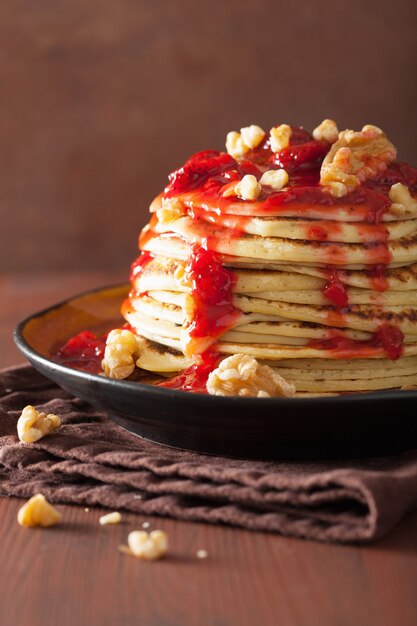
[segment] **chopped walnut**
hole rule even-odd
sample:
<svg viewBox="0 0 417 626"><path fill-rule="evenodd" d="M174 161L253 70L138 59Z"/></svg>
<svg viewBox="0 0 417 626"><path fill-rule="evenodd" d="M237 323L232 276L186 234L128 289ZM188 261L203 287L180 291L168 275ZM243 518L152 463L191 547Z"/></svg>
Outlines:
<svg viewBox="0 0 417 626"><path fill-rule="evenodd" d="M326 141L330 143L334 143L338 140L339 131L336 122L330 119L324 119L313 131L313 136L315 140L322 141Z"/></svg>
<svg viewBox="0 0 417 626"><path fill-rule="evenodd" d="M417 213L417 201L411 195L409 188L405 185L401 183L396 183L390 188L389 197L393 203L390 208L390 213L403 217L415 216Z"/></svg>
<svg viewBox="0 0 417 626"><path fill-rule="evenodd" d="M265 365L260 365L256 359L248 355L240 354L235 354L224 359L216 369L209 375L207 383L207 389L210 395L229 396L236 395L250 397L294 396L295 392L295 386L288 382L270 367Z"/></svg>
<svg viewBox="0 0 417 626"><path fill-rule="evenodd" d="M128 546L119 546L122 551L144 560L156 560L166 555L168 548L168 539L166 533L160 530L155 530L150 533L143 531L133 531L128 534Z"/></svg>
<svg viewBox="0 0 417 626"><path fill-rule="evenodd" d="M244 144L241 134L235 131L232 131L227 134L226 141L226 149L228 153L235 159L243 156L247 152L249 148Z"/></svg>
<svg viewBox="0 0 417 626"><path fill-rule="evenodd" d="M322 186L329 188L330 193L336 197L341 197L354 190L366 179L372 177L385 170L388 164L396 159L396 149L387 138L381 129L371 125L365 125L360 133L350 130L340 131L338 140L334 143L322 164L320 181Z"/></svg>
<svg viewBox="0 0 417 626"><path fill-rule="evenodd" d="M106 376L115 379L126 379L134 370L136 361L139 357L139 344L134 334L130 331L126 329L115 329L110 332L107 337L104 356L102 363L103 370Z"/></svg>
<svg viewBox="0 0 417 626"><path fill-rule="evenodd" d="M236 196L243 200L255 200L261 195L262 189L255 176L249 174L244 176L238 183L229 186L223 193L223 197Z"/></svg>
<svg viewBox="0 0 417 626"><path fill-rule="evenodd" d="M262 141L265 135L265 131L260 127L256 125L251 125L247 127L241 128L240 133L232 131L227 134L226 143L226 148L228 153L235 158L241 157L248 151L257 147Z"/></svg>
<svg viewBox="0 0 417 626"><path fill-rule="evenodd" d="M261 143L265 136L265 131L260 127L256 125L251 125L247 127L241 128L241 135L244 145L251 149L255 148Z"/></svg>
<svg viewBox="0 0 417 626"><path fill-rule="evenodd" d="M185 208L182 202L177 198L164 198L160 207L156 211L157 218L160 224L166 224L171 222L186 214Z"/></svg>
<svg viewBox="0 0 417 626"><path fill-rule="evenodd" d="M289 178L287 172L283 169L279 169L277 170L269 170L264 172L259 182L263 187L263 185L268 186L277 191L281 190L288 184Z"/></svg>
<svg viewBox="0 0 417 626"><path fill-rule="evenodd" d="M52 414L47 414L43 412L39 413L33 406L29 405L23 409L17 423L17 430L20 441L24 443L33 443L60 427L61 423L61 419L59 416Z"/></svg>
<svg viewBox="0 0 417 626"><path fill-rule="evenodd" d="M270 133L270 140L271 150L275 153L289 146L292 130L290 126L286 124L282 124L277 127L271 128Z"/></svg>
<svg viewBox="0 0 417 626"><path fill-rule="evenodd" d="M112 525L121 523L122 517L120 513L121 512L116 511L100 516L99 520L99 524L102 525Z"/></svg>
<svg viewBox="0 0 417 626"><path fill-rule="evenodd" d="M61 519L61 515L46 499L43 495L39 493L30 498L18 511L17 522L22 526L32 527L36 526L49 527L57 524Z"/></svg>

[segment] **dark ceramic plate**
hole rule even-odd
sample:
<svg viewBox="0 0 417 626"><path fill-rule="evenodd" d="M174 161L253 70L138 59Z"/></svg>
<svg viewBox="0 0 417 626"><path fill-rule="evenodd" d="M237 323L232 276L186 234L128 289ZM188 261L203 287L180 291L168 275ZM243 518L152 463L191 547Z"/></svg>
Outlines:
<svg viewBox="0 0 417 626"><path fill-rule="evenodd" d="M417 393L413 391L392 391L319 398L273 399L247 399L236 397L214 397L162 388L140 382L118 381L76 370L56 363L52 356L68 338L86 329L102 332L121 325L119 310L122 299L127 295L128 285L95 290L72 298L28 318L19 324L15 332L15 342L35 368L69 392L106 411L110 418L129 431L150 440L167 445L201 452L228 456L279 459L326 459L391 454L413 447L417 444Z"/></svg>

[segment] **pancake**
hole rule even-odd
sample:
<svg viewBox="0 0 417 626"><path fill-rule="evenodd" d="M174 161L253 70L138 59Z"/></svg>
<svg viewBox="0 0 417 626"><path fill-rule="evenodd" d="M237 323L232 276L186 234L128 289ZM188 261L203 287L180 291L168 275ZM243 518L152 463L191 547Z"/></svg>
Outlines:
<svg viewBox="0 0 417 626"><path fill-rule="evenodd" d="M396 150L380 129L366 125L360 132L346 131L337 134L333 121L333 140L310 135L303 129L287 127L288 143L282 146L257 127L250 127L260 141L248 146L241 140L238 154L228 138L229 154L213 151L199 153L170 175L167 187L151 204L151 219L139 239L141 255L131 268L132 291L122 307L123 316L140 343L138 367L166 375L187 369L187 377L174 377L164 385L178 387L180 379L199 378L227 355L246 355L271 368L295 386L297 395L306 396L361 392L417 385L417 169L396 160Z"/></svg>
<svg viewBox="0 0 417 626"><path fill-rule="evenodd" d="M236 308L243 313L250 314L268 315L279 320L294 320L319 324L330 327L350 328L361 331L372 332L376 331L380 323L386 322L395 323L403 332L417 336L417 309L411 307L363 305L351 305L343 316L333 315L332 307L326 306L306 305L268 300L257 297L235 295L233 299ZM131 298L131 303L134 309L146 315L173 322L180 325L184 324L186 319L185 312L187 295L173 292L161 292L152 294L160 299L146 295ZM234 326L238 323L237 319Z"/></svg>
<svg viewBox="0 0 417 626"><path fill-rule="evenodd" d="M268 237L243 233L238 238L230 238L230 230L204 222L199 222L197 226L190 217L182 217L167 225L163 225L162 232L172 232L178 235L184 240L201 244L205 240L210 239L211 249L220 254L246 257L257 259L292 262L319 265L328 264L345 266L358 264L371 265L385 262L387 255L387 247L391 263L410 263L417 258L417 231L415 230L398 240L389 241L387 246L386 241L378 239L374 242L360 243L337 243L325 241L291 239L280 237Z"/></svg>
<svg viewBox="0 0 417 626"><path fill-rule="evenodd" d="M417 257L417 236L403 238L401 242L393 241L387 248L382 242L373 247L365 249L363 245L355 244L337 244L325 242L311 242L311 244L297 241L275 238L264 240L258 237L246 235L238 243L234 240L222 240L223 233L216 231L216 241L212 243L212 248L224 262L226 266L242 266L247 268L264 269L276 269L281 266L297 263L313 267L325 268L330 265L352 270L365 269L381 264L389 257L389 267L402 267L413 263ZM175 232L161 236L155 235L143 246L143 250L151 253L155 256L168 256L182 260L188 260L189 244L197 243L204 244L207 237L194 236L189 232L190 242L186 243L187 235L184 231L180 236ZM345 250L346 245L350 245L349 256Z"/></svg>
<svg viewBox="0 0 417 626"><path fill-rule="evenodd" d="M320 268L290 265L286 266L278 265L277 269L264 269L234 268L235 281L232 287L233 292L244 293L252 293L262 291L274 291L292 289L322 290L327 280L326 271ZM133 286L139 294L150 290L161 290L190 291L191 284L186 275L186 264L183 260L160 256L156 256L145 266L141 272L133 281ZM384 279L388 291L417 291L417 263L404 267L387 267L384 273ZM374 284L375 275L370 268L362 271L348 270L338 270L338 279L344 284L359 288L370 289L375 293Z"/></svg>
<svg viewBox="0 0 417 626"><path fill-rule="evenodd" d="M300 240L321 241L328 241L346 243L361 243L377 241L386 237L389 241L396 240L409 235L417 230L417 220L412 220L392 222L388 222L377 229L370 225L362 223L352 223L334 222L327 220L307 220L292 218L260 217L247 217L236 219L236 217L227 215L219 216L203 210L200 214L201 219L209 225L214 223L216 227L220 226L224 229L240 230L244 233L262 237L276 237ZM166 232L163 228L157 232Z"/></svg>

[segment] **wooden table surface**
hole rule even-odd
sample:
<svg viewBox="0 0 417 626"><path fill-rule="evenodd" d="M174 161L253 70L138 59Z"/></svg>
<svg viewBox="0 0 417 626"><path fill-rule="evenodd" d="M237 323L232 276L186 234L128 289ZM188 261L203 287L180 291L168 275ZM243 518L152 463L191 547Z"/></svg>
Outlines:
<svg viewBox="0 0 417 626"><path fill-rule="evenodd" d="M263 533L254 533L231 528L190 523L126 514L120 527L100 527L97 520L103 510L61 505L64 521L60 526L47 530L19 528L15 516L22 501L0 497L0 626L225 626L394 626L415 626L417 622L417 512L411 513L383 540L368 546L340 546L299 540ZM0 277L0 366L4 367L23 362L12 341L11 334L14 324L28 314L84 289L123 280L124 276L74 274L18 275ZM171 546L170 558L154 563L141 562L118 552L118 545L124 542L129 531L140 527L145 520L168 533ZM208 558L203 560L195 556L198 549L208 550Z"/></svg>

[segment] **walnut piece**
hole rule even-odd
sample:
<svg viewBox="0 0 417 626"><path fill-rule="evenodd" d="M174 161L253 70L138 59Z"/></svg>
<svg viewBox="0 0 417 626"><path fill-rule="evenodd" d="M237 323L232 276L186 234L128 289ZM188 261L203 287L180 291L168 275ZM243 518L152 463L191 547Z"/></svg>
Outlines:
<svg viewBox="0 0 417 626"><path fill-rule="evenodd" d="M269 366L259 364L257 360L251 356L238 353L224 359L214 371L210 373L207 383L207 389L210 395L227 396L231 396L235 395L249 397L293 396L295 393L295 389L294 385L288 382Z"/></svg>
<svg viewBox="0 0 417 626"><path fill-rule="evenodd" d="M61 419L59 416L52 414L47 414L43 412L39 413L32 405L28 405L23 410L17 422L17 430L20 441L24 443L33 443L60 427L61 423Z"/></svg>
<svg viewBox="0 0 417 626"><path fill-rule="evenodd" d="M255 176L249 174L244 176L238 183L229 186L223 193L223 197L236 196L243 200L255 200L261 195L262 189Z"/></svg>
<svg viewBox="0 0 417 626"><path fill-rule="evenodd" d="M257 147L261 143L265 136L265 131L260 127L256 125L252 125L240 129L240 133L232 131L227 134L226 143L226 147L227 151L232 157L237 158L241 157L248 151Z"/></svg>
<svg viewBox="0 0 417 626"><path fill-rule="evenodd" d="M177 198L163 198L162 201L161 206L156 209L156 213L158 220L159 224L167 224L174 221L180 217L185 215L186 211L184 206L182 202Z"/></svg>
<svg viewBox="0 0 417 626"><path fill-rule="evenodd" d="M241 134L242 140L245 146L246 146L250 149L254 149L261 143L265 136L265 131L260 127L256 125L251 125L247 127L241 128Z"/></svg>
<svg viewBox="0 0 417 626"><path fill-rule="evenodd" d="M396 183L390 188L389 197L393 203L390 208L390 213L406 218L417 215L417 201L412 197L408 187L401 183Z"/></svg>
<svg viewBox="0 0 417 626"><path fill-rule="evenodd" d="M330 119L325 119L314 129L312 134L314 139L320 141L326 141L330 143L334 143L338 140L339 131L336 122Z"/></svg>
<svg viewBox="0 0 417 626"><path fill-rule="evenodd" d="M102 525L112 525L121 523L122 517L120 513L120 512L115 511L104 515L100 516L99 520L99 524Z"/></svg>
<svg viewBox="0 0 417 626"><path fill-rule="evenodd" d="M249 149L244 143L240 133L232 131L227 134L226 141L226 150L232 157L236 159L243 156Z"/></svg>
<svg viewBox="0 0 417 626"><path fill-rule="evenodd" d="M106 376L115 379L126 379L134 370L136 361L139 357L140 347L135 335L130 331L126 329L116 329L111 331L108 335L106 342L104 357L102 361L102 368Z"/></svg>
<svg viewBox="0 0 417 626"><path fill-rule="evenodd" d="M61 519L61 515L46 499L42 494L38 493L29 499L18 511L17 520L19 525L29 527L39 526L44 527L49 527L57 524Z"/></svg>
<svg viewBox="0 0 417 626"><path fill-rule="evenodd" d="M271 128L270 133L270 144L272 152L276 153L289 146L292 130L290 126L286 124L282 124L277 127Z"/></svg>
<svg viewBox="0 0 417 626"><path fill-rule="evenodd" d="M288 184L289 178L288 173L283 169L279 169L275 170L269 170L264 172L259 182L261 186L268 186L277 191L281 190Z"/></svg>
<svg viewBox="0 0 417 626"><path fill-rule="evenodd" d="M328 188L331 194L337 197L341 197L352 191L368 178L372 177L385 170L388 164L396 159L396 149L387 138L381 129L371 125L365 125L360 132L349 130L340 132L338 140L334 143L322 164L320 180L321 185Z"/></svg>
<svg viewBox="0 0 417 626"><path fill-rule="evenodd" d="M128 546L120 546L120 549L124 552L144 560L156 560L166 555L168 550L168 538L165 532L159 530L155 530L150 533L143 531L133 531L128 534Z"/></svg>

